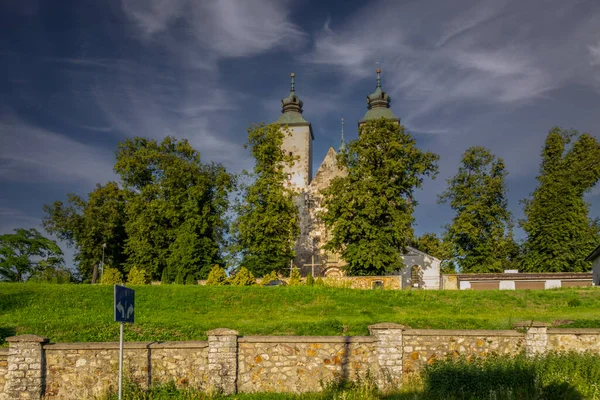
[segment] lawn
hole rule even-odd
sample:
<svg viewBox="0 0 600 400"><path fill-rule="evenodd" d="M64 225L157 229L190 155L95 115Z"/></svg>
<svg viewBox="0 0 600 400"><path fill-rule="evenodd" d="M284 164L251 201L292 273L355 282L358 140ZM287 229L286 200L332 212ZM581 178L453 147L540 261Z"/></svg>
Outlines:
<svg viewBox="0 0 600 400"><path fill-rule="evenodd" d="M167 285L136 287L136 323L126 327L126 341L202 340L206 338L206 331L219 327L236 329L243 335L368 335L368 325L380 322L396 322L415 328L456 329L509 329L513 322L532 319L551 323L557 320L575 321L568 327L600 327L600 288L579 288L530 291L376 291L318 287L213 287ZM118 324L113 321L113 286L30 284L0 283L0 346L7 346L2 340L7 336L29 333L47 336L54 342L89 341L118 341Z"/></svg>

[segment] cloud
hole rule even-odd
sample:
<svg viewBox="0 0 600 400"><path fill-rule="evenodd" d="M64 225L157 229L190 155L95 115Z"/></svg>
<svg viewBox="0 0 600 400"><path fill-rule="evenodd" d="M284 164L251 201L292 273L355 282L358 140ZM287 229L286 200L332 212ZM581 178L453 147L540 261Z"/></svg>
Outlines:
<svg viewBox="0 0 600 400"><path fill-rule="evenodd" d="M15 117L5 115L0 122L0 137L3 145L0 149L0 181L27 182L31 183L42 182L79 182L93 185L99 182L105 182L115 178L112 168L114 161L111 153L93 146L85 144L48 130L34 126Z"/></svg>
<svg viewBox="0 0 600 400"><path fill-rule="evenodd" d="M305 35L298 26L289 21L288 17L290 10L288 1L270 0L229 0L207 1L181 0L122 0L123 10L143 36L155 40L165 40L169 43L173 43L173 33L177 32L177 42L182 40L189 44L188 50L201 48L216 57L240 57L258 54L277 47L298 45Z"/></svg>
<svg viewBox="0 0 600 400"><path fill-rule="evenodd" d="M589 49L590 62L592 66L600 65L600 39L596 45L591 45L587 48Z"/></svg>

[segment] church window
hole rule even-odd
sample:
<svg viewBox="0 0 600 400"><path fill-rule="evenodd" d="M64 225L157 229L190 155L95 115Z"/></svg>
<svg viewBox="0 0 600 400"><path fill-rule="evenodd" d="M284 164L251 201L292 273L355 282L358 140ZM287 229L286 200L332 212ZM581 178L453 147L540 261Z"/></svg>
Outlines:
<svg viewBox="0 0 600 400"><path fill-rule="evenodd" d="M412 287L416 287L417 288L421 287L422 273L421 267L417 265L413 265L411 269L411 277Z"/></svg>
<svg viewBox="0 0 600 400"><path fill-rule="evenodd" d="M291 180L292 177L291 174L288 173L287 175L287 179L290 180Z"/></svg>

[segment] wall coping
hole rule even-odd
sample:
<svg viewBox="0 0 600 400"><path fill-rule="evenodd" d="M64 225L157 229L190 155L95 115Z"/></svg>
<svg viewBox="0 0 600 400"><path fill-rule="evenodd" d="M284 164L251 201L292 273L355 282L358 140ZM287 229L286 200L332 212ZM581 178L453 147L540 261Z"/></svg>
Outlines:
<svg viewBox="0 0 600 400"><path fill-rule="evenodd" d="M513 324L514 329L515 328L541 328L546 327L546 328L551 326L551 324L545 322L533 321L521 321Z"/></svg>
<svg viewBox="0 0 600 400"><path fill-rule="evenodd" d="M522 337L526 334L513 330L447 330L425 329L406 329L403 334L405 336L476 336L489 336L512 337Z"/></svg>
<svg viewBox="0 0 600 400"><path fill-rule="evenodd" d="M171 349L204 348L208 347L208 341L171 341L169 342L124 342L124 349L161 349L166 348ZM43 346L44 350L50 351L57 350L119 350L119 342L76 342L74 343L51 343Z"/></svg>
<svg viewBox="0 0 600 400"><path fill-rule="evenodd" d="M217 328L207 332L207 336L238 336L239 332L235 330L226 328Z"/></svg>
<svg viewBox="0 0 600 400"><path fill-rule="evenodd" d="M395 323L383 322L384 323L379 323L367 326L369 330L389 330L387 329L401 330L405 328L405 326L400 324Z"/></svg>
<svg viewBox="0 0 600 400"><path fill-rule="evenodd" d="M373 343L377 341L377 338L372 336L245 336L237 338L239 343Z"/></svg>
<svg viewBox="0 0 600 400"><path fill-rule="evenodd" d="M600 329L596 328L549 328L547 331L548 334L553 334L557 335L562 334L572 334L576 335L585 334L592 334L599 335L600 333Z"/></svg>
<svg viewBox="0 0 600 400"><path fill-rule="evenodd" d="M4 340L7 342L12 343L45 343L49 342L49 339L45 337L31 334L23 334L25 335L20 335L8 337Z"/></svg>

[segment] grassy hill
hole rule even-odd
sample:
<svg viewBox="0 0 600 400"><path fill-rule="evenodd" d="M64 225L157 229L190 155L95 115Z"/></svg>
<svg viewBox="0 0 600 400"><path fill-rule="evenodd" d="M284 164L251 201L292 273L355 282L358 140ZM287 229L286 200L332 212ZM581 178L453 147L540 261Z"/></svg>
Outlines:
<svg viewBox="0 0 600 400"><path fill-rule="evenodd" d="M600 288L560 289L541 291L370 291L316 287L212 287L167 285L136 287L136 323L126 327L126 341L203 340L207 330L219 327L236 329L243 335L367 335L367 325L379 322L396 322L415 328L462 329L508 329L516 321L533 319L541 321L570 320L575 322L569 327L600 327ZM113 321L113 286L21 284L0 283L0 344L6 336L29 333L44 335L56 342L83 341L118 341L118 324Z"/></svg>

